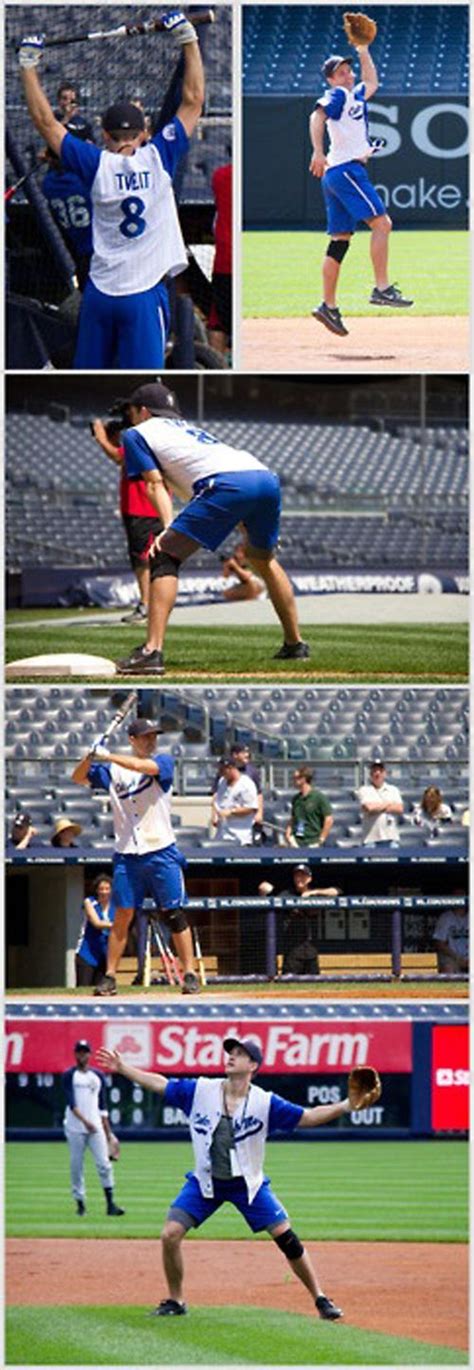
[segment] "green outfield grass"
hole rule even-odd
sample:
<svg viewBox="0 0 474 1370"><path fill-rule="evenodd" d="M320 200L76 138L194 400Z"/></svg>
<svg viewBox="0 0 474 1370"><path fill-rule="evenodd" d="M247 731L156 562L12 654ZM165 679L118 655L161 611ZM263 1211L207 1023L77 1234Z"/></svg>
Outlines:
<svg viewBox="0 0 474 1370"><path fill-rule="evenodd" d="M357 683L458 683L467 680L468 662L468 625L445 623L425 626L418 624L367 627L356 625L304 626L304 636L311 646L310 660L279 662L272 659L281 642L280 627L216 628L170 627L166 645L166 679L179 682L216 680L221 681L289 682L306 684L310 682L338 683L342 680ZM13 611L7 618L6 649L8 662L34 654L69 652L87 652L116 660L127 655L137 642L137 630L105 621L98 626L82 623L78 612L77 625L65 626L58 623L54 611L21 615ZM139 683L147 683L147 676L142 676ZM149 683L156 683L157 677L149 677Z"/></svg>
<svg viewBox="0 0 474 1370"><path fill-rule="evenodd" d="M247 231L243 236L243 317L299 317L307 314L320 299L321 285L321 264L328 244L324 231ZM390 279L397 282L415 303L408 312L409 316L455 316L469 314L469 237L467 232L420 231L411 232L393 231L390 247ZM369 253L369 234L363 230L354 237L341 274L341 301L344 316L359 315L377 317L377 311L367 303L373 285Z"/></svg>
<svg viewBox="0 0 474 1370"><path fill-rule="evenodd" d="M269 1142L267 1150L267 1166L273 1187L290 1213L291 1221L302 1240L463 1242L468 1236L467 1172L469 1147L464 1141L388 1142L317 1142ZM93 1162L86 1156L87 1218L78 1220L69 1190L68 1151L65 1143L33 1143L8 1143L6 1147L6 1231L11 1237L108 1237L157 1238L171 1200L176 1196L191 1162L190 1143L124 1143L116 1172L117 1197L127 1211L123 1219L108 1220ZM224 1207L205 1225L205 1239L247 1239L248 1231L242 1219L231 1206ZM198 1233L188 1239L200 1241Z"/></svg>
<svg viewBox="0 0 474 1370"><path fill-rule="evenodd" d="M158 1320L148 1316L150 1310L138 1307L64 1307L57 1308L13 1308L7 1314L7 1364L76 1365L218 1365L227 1364L312 1365L403 1365L460 1364L468 1362L467 1354L450 1348L346 1326L324 1323L315 1318L260 1308L236 1307L195 1309L188 1318Z"/></svg>

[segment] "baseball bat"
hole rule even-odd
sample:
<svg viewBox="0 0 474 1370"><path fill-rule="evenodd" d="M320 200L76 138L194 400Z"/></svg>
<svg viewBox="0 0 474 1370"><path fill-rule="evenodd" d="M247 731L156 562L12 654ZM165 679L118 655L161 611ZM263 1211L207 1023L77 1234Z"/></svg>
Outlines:
<svg viewBox="0 0 474 1370"><path fill-rule="evenodd" d="M203 988L205 988L207 984L207 980L204 961L202 953L198 931L195 926L193 929L193 934L195 949L195 953L199 971L199 977Z"/></svg>
<svg viewBox="0 0 474 1370"><path fill-rule="evenodd" d="M114 28L96 31L82 31L77 34L50 39L45 36L44 43L44 48L57 47L90 41L107 40L111 38L128 38L144 35L155 32L166 32L166 25L162 17L133 24L124 24ZM193 25L198 26L213 23L216 17L214 10L210 9L205 9L189 17Z"/></svg>
<svg viewBox="0 0 474 1370"><path fill-rule="evenodd" d="M32 175L42 169L41 163L36 163L23 175L20 178L13 186L8 187L4 193L4 202L6 203L12 199L17 192Z"/></svg>
<svg viewBox="0 0 474 1370"><path fill-rule="evenodd" d="M168 982L172 985L180 982L175 978L174 969L171 959L168 954L168 949L165 948L160 932L156 924L153 924L153 932L158 950Z"/></svg>
<svg viewBox="0 0 474 1370"><path fill-rule="evenodd" d="M126 697L117 710L103 735L96 740L91 749L92 751L96 748L104 745L135 704L137 701L137 691L132 691Z"/></svg>
<svg viewBox="0 0 474 1370"><path fill-rule="evenodd" d="M146 989L150 987L151 977L151 942L152 936L151 925L149 921L148 925L146 942L145 957L143 971L143 985Z"/></svg>

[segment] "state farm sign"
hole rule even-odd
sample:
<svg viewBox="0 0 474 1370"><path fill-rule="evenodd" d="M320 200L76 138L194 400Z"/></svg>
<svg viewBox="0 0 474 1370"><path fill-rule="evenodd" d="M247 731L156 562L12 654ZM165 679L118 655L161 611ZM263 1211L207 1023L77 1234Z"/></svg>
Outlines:
<svg viewBox="0 0 474 1370"><path fill-rule="evenodd" d="M469 1125L469 1031L467 1026L443 1026L435 1026L433 1033L432 1072L432 1126L435 1131L467 1130Z"/></svg>
<svg viewBox="0 0 474 1370"><path fill-rule="evenodd" d="M86 1036L95 1050L101 1045L118 1050L128 1063L166 1074L221 1074L225 1059L223 1041L228 1035L250 1036L260 1044L264 1059L261 1073L278 1074L313 1072L338 1073L369 1062L382 1072L409 1072L412 1068L412 1029L410 1023L360 1021L323 1023L315 1019L303 1022L297 1019L255 1021L249 1020L211 1022L196 1017L191 1024L180 1020L139 1023L132 1019L96 1020L76 1020L72 1023L29 1020L25 1028L17 1022L10 1032L7 1024L6 1067L7 1071L62 1071L72 1063L74 1041Z"/></svg>

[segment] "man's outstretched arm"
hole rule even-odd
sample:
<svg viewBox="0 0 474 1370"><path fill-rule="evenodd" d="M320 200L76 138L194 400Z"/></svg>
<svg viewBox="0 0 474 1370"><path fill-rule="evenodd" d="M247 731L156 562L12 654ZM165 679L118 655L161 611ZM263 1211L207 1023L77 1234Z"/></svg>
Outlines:
<svg viewBox="0 0 474 1370"><path fill-rule="evenodd" d="M100 1047L97 1052L97 1059L102 1069L122 1075L137 1084L159 1094L163 1094L168 1082L166 1077L161 1074L145 1071L125 1063L118 1051Z"/></svg>
<svg viewBox="0 0 474 1370"><path fill-rule="evenodd" d="M66 128L56 118L41 85L37 68L42 56L44 40L41 35L35 35L23 39L19 51L20 73L28 110L33 123L52 151L59 155L64 138L67 132Z"/></svg>

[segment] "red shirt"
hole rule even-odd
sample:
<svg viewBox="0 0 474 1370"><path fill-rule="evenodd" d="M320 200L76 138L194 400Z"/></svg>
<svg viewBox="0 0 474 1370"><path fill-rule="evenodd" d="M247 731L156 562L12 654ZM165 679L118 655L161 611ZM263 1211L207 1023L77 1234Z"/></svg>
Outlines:
<svg viewBox="0 0 474 1370"><path fill-rule="evenodd" d="M158 518L159 517L147 494L145 480L129 480L122 466L120 481L120 505L121 513L134 516ZM124 450L121 446L118 450L123 459Z"/></svg>
<svg viewBox="0 0 474 1370"><path fill-rule="evenodd" d="M212 188L216 206L216 216L214 224L214 233L216 249L214 263L214 272L226 274L231 274L232 270L232 165L229 163L216 168L212 178Z"/></svg>

